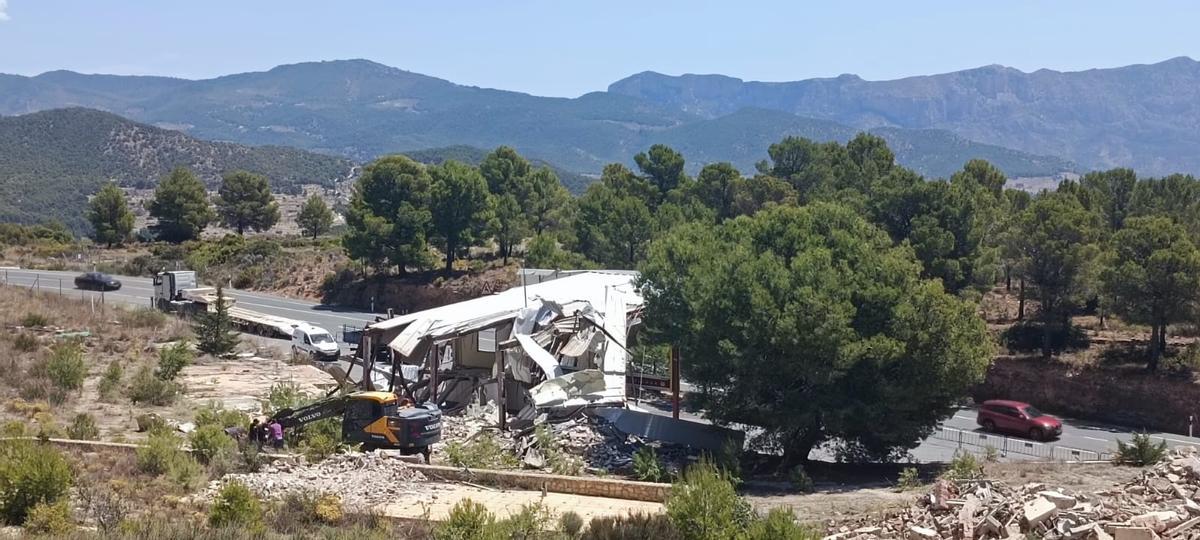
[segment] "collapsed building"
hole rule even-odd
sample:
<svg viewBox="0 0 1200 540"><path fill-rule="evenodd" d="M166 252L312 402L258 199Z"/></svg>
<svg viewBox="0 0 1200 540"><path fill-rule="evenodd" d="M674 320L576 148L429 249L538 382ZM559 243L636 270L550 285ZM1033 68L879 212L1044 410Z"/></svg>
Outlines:
<svg viewBox="0 0 1200 540"><path fill-rule="evenodd" d="M643 299L637 285L637 273L626 271L591 271L547 274L534 272L523 277L528 282L496 294L378 321L363 329L357 353L358 384L365 389L401 392L419 402L432 401L450 415L471 405L493 405L497 414L495 425L501 429L524 429L534 424L577 416L584 411L597 413L629 434L708 449L719 449L731 436L741 441L741 432L666 417L627 407L627 385L630 381L630 348L642 326ZM672 376L637 376L656 381L658 387L679 389L677 365Z"/></svg>

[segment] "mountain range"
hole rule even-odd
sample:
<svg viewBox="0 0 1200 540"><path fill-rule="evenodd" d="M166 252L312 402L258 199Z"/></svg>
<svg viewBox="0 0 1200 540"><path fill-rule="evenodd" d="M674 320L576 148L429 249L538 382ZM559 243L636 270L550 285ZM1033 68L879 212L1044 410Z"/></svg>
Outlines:
<svg viewBox="0 0 1200 540"><path fill-rule="evenodd" d="M671 76L647 71L610 84L607 92L636 98L680 112L707 118L721 118L750 106L835 122L859 129L893 128L946 130L967 139L1033 153L1062 156L1086 168L1133 167L1141 174L1160 175L1177 172L1200 173L1200 62L1182 56L1155 64L1070 72L1042 69L1030 73L995 65L943 74L884 81L867 81L853 75L788 82L751 82L721 75L693 75Z"/></svg>
<svg viewBox="0 0 1200 540"><path fill-rule="evenodd" d="M245 170L267 175L277 190L290 191L302 184L331 184L350 175L353 164L349 159L282 147L252 147L230 143L200 140L180 132L137 123L109 113L83 108L51 110L14 117L0 117L0 222L38 222L56 218L78 232L88 228L83 214L88 198L104 181L113 180L128 187L151 187L175 166L188 166L212 188L217 187L221 174L234 170Z"/></svg>
<svg viewBox="0 0 1200 540"><path fill-rule="evenodd" d="M843 122L759 106L696 111L684 105L655 97L646 76L614 85L613 91L589 93L574 99L541 97L507 91L467 86L362 60L286 64L264 72L245 73L204 80L81 74L59 70L32 77L0 74L0 114L16 115L63 107L85 107L98 109L200 138L256 145L290 146L365 161L383 154L463 145L486 149L505 144L571 173L595 175L609 162L632 163L632 156L654 143L665 142L681 149L693 174L707 161L730 161L748 174L766 154L767 146L791 134L820 140L847 140L863 128ZM1077 168L1070 161L1037 151L1018 151L1001 145L980 143L946 130L926 128L912 129L880 123L878 131L896 149L899 161L929 176L946 177L973 156L991 159L1011 176L1043 176Z"/></svg>

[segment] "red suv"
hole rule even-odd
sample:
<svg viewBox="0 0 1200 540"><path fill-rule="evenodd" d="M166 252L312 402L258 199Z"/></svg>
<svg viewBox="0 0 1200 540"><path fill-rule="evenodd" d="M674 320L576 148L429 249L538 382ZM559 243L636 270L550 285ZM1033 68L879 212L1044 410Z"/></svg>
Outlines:
<svg viewBox="0 0 1200 540"><path fill-rule="evenodd" d="M978 411L977 422L985 430L991 432L1008 432L1023 435L1035 440L1050 440L1058 437L1062 431L1062 424L1060 420L1054 417L1046 415L1031 405L1026 403L1006 400L991 400L983 402Z"/></svg>

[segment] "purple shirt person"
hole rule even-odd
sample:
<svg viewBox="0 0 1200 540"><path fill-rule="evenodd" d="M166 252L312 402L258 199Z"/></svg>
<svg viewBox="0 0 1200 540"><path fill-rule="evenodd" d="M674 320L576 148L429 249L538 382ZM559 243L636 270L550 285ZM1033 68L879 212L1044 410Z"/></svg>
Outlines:
<svg viewBox="0 0 1200 540"><path fill-rule="evenodd" d="M284 445L283 428L281 424L276 420L272 420L269 425L269 429L273 446L277 449L282 449Z"/></svg>

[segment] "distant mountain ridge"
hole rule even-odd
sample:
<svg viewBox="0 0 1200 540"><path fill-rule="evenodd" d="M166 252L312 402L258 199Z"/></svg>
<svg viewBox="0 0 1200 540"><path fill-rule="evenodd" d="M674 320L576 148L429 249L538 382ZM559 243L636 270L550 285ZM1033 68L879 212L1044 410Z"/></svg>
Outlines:
<svg viewBox="0 0 1200 540"><path fill-rule="evenodd" d="M748 174L756 162L766 157L767 146L786 135L803 134L817 140L847 140L857 129L831 122L820 122L762 108L736 116L741 107L731 110L725 122L648 99L611 92L594 92L573 99L540 97L514 92L465 86L363 60L348 60L283 65L264 72L245 73L197 81L157 77L128 77L52 72L33 77L0 76L0 114L22 114L54 107L77 106L97 108L146 123L181 130L194 137L247 144L289 146L366 161L379 155L461 145L485 149L510 144L526 155L574 173L594 175L610 162L632 163L632 156L655 143L670 142L685 148L689 171L694 173L707 161L729 160ZM1066 160L977 144L962 137L923 131L894 130L881 133L899 147L916 149L921 155L901 155L901 161L930 176L947 176L970 157L1004 154L1008 161L1000 166L1015 175L1049 175L1075 167ZM745 132L744 140L731 140L722 130L734 127ZM765 120L761 125L746 122L751 117Z"/></svg>
<svg viewBox="0 0 1200 540"><path fill-rule="evenodd" d="M646 71L611 84L608 92L634 97L678 111L714 119L751 106L841 123L859 129L889 128L946 130L966 139L1034 153L1061 156L1089 168L1132 167L1145 174L1159 175L1177 172L1200 173L1200 62L1181 57L1154 64L1064 72L1043 69L1030 73L995 65L943 74L884 81L867 81L853 75L788 82L754 82L721 75L691 75L671 76Z"/></svg>
<svg viewBox="0 0 1200 540"><path fill-rule="evenodd" d="M353 165L348 159L281 147L251 147L231 143L203 141L181 133L134 122L109 113L83 108L51 110L14 117L0 117L0 221L33 223L52 218L59 219L77 231L88 228L83 213L88 198L104 181L113 180L124 186L151 187L175 166L188 166L211 187L216 187L222 174L234 170L246 170L266 175L275 189L288 190L307 183L330 185L348 176Z"/></svg>

